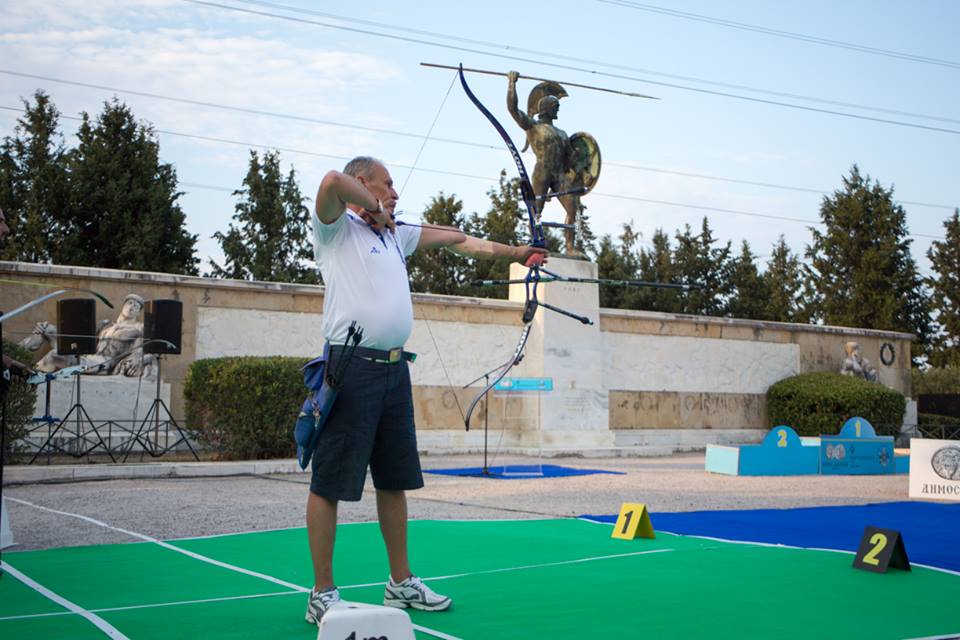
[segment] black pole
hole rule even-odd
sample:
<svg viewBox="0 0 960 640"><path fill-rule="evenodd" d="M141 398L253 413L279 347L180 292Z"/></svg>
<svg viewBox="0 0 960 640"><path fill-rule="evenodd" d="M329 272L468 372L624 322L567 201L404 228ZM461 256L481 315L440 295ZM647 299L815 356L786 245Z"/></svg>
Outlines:
<svg viewBox="0 0 960 640"><path fill-rule="evenodd" d="M489 393L485 399L484 410L484 460L482 472L483 475L490 475L488 467L488 426L489 404L490 399ZM485 386L489 385L489 372L484 377Z"/></svg>

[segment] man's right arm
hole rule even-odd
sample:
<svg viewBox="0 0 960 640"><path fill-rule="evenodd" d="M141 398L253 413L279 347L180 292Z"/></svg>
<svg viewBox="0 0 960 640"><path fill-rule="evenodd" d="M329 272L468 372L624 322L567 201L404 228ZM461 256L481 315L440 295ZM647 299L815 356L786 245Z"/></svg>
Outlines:
<svg viewBox="0 0 960 640"><path fill-rule="evenodd" d="M322 180L319 187L315 203L315 211L320 221L325 224L330 224L336 221L343 214L348 203L357 205L369 211L377 211L379 203L366 187L353 177L337 171L329 171Z"/></svg>

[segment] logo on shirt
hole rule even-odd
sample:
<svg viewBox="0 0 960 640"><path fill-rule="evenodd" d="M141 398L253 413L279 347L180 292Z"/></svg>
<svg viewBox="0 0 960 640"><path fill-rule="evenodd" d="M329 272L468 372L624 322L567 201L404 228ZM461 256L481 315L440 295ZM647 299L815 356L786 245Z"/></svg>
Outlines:
<svg viewBox="0 0 960 640"><path fill-rule="evenodd" d="M371 249L370 254L380 254L380 252L377 248L376 246L372 246Z"/></svg>

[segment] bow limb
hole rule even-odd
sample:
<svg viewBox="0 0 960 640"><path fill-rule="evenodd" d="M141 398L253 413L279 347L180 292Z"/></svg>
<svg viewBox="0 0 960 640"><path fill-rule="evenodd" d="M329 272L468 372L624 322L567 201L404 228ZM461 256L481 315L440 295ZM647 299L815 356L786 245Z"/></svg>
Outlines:
<svg viewBox="0 0 960 640"><path fill-rule="evenodd" d="M544 247L546 243L544 233L540 221L540 217L535 194L520 153L507 132L496 118L474 94L467 83L462 65L460 65L458 72L462 87L467 96L471 101L484 115L497 131L505 143L516 165L520 180L521 193L527 210L531 236L531 246ZM529 260L527 267L538 266L543 259L538 256Z"/></svg>
<svg viewBox="0 0 960 640"><path fill-rule="evenodd" d="M522 197L527 211L530 234L530 245L536 247L546 247L545 235L540 220L540 214L533 188L520 153L507 132L501 124L471 90L465 78L463 66L459 65L458 73L462 87L467 96L493 126L503 140L511 154L518 172ZM479 401L522 360L524 350L538 306L537 289L540 278L540 267L544 256L535 253L524 264L529 268L525 280L525 301L523 315L524 328L512 357L502 368L496 378L481 391L472 401L464 418L465 428L469 431L470 419Z"/></svg>
<svg viewBox="0 0 960 640"><path fill-rule="evenodd" d="M503 379L510 370L522 360L523 356L523 351L529 335L532 325L528 323L524 328L520 339L510 360L501 367L500 371L493 381L486 386L472 401L467 410L464 420L466 430L469 431L470 427L470 420L475 409L481 399Z"/></svg>
<svg viewBox="0 0 960 640"><path fill-rule="evenodd" d="M106 297L92 290L79 288L64 288L45 295L22 306L0 316L0 323L10 319L48 300L69 292L80 292L87 293L95 297L112 309L113 306Z"/></svg>

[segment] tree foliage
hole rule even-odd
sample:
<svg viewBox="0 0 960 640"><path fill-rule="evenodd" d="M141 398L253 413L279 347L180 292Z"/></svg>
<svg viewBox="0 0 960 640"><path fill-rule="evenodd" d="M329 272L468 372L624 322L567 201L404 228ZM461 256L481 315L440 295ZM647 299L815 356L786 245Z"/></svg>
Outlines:
<svg viewBox="0 0 960 640"><path fill-rule="evenodd" d="M129 108L117 99L104 103L103 111L95 118L83 112L76 148L66 149L59 128L59 112L45 93L36 91L33 104L24 101L25 113L17 122L13 136L5 137L0 148L0 201L11 227L11 235L2 257L16 260L184 274L197 274L194 252L196 237L185 231L185 217L178 203L177 178L173 166L159 160L159 145L152 126L137 122Z"/></svg>
<svg viewBox="0 0 960 640"><path fill-rule="evenodd" d="M914 344L916 358L930 331L927 296L915 262L910 253L910 245L904 209L893 200L893 191L861 174L858 167L853 165L849 177L843 177L843 187L821 201L820 216L825 230L812 229L813 243L807 248L808 278L816 297L812 300L813 318L828 324L910 332L920 337L921 342Z"/></svg>
<svg viewBox="0 0 960 640"><path fill-rule="evenodd" d="M791 252L782 234L773 247L771 256L763 276L768 297L765 306L764 315L766 319L783 322L805 322L809 320L804 308L802 295L804 284L802 267L799 256Z"/></svg>
<svg viewBox="0 0 960 640"><path fill-rule="evenodd" d="M436 250L431 252L416 252L407 258L407 267L412 291L451 295L463 295L463 288L470 273L470 260L446 250ZM465 226L465 218L462 212L464 204L454 195L446 196L441 192L433 198L422 216L424 224L445 226L461 229Z"/></svg>
<svg viewBox="0 0 960 640"><path fill-rule="evenodd" d="M210 259L210 276L246 280L307 283L318 283L316 271L308 263L313 257L310 233L310 212L297 184L295 171L292 167L286 177L281 174L279 152L265 152L262 159L256 151L250 150L248 170L241 188L232 193L240 199L235 206L235 213L227 233L217 232L212 236L219 242L224 255L223 267Z"/></svg>
<svg viewBox="0 0 960 640"><path fill-rule="evenodd" d="M185 231L185 216L178 203L177 179L174 167L159 160L159 144L151 125L138 122L125 104L115 99L104 103L103 111L94 119L84 111L78 133L79 145L69 153L70 199L58 258L60 262L109 268L189 274L197 274L197 261L194 256L196 237Z"/></svg>
<svg viewBox="0 0 960 640"><path fill-rule="evenodd" d="M22 99L25 114L17 120L13 136L5 137L0 146L0 204L12 232L0 255L4 259L38 263L61 262L58 247L62 238L69 193L66 150L59 128L59 112L45 92L37 91L34 95L34 104Z"/></svg>
<svg viewBox="0 0 960 640"><path fill-rule="evenodd" d="M730 263L731 243L727 242L725 246L713 246L719 242L714 237L706 217L704 216L699 234L694 235L689 225L685 225L684 233L677 232L675 238L677 243L673 258L676 282L699 285L700 289L692 291L679 298L680 302L681 312L690 314L719 316L723 314L727 297L731 294L730 273Z"/></svg>
<svg viewBox="0 0 960 640"><path fill-rule="evenodd" d="M729 283L730 297L725 306L726 315L737 318L757 319L762 320L768 319L767 315L770 293L768 282L760 273L756 265L757 257L753 254L748 242L743 239L740 254L731 261L729 269Z"/></svg>
<svg viewBox="0 0 960 640"><path fill-rule="evenodd" d="M960 210L955 210L953 215L944 222L945 236L944 241L934 241L926 254L937 277L928 277L926 281L931 291L931 305L937 315L936 319L940 330L932 340L931 364L938 366L960 367Z"/></svg>

